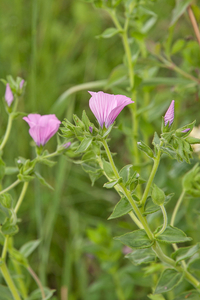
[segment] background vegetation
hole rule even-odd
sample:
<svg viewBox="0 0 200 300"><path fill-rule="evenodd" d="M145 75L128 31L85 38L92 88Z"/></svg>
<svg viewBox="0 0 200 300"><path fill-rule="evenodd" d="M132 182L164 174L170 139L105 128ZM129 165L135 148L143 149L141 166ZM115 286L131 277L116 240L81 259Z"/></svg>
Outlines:
<svg viewBox="0 0 200 300"><path fill-rule="evenodd" d="M134 266L124 258L123 247L118 241L114 241L111 237L135 228L127 216L116 220L106 221L119 198L114 191L101 189L105 179L98 180L93 187L87 174L77 165L73 164L64 157L60 157L57 165L50 170L47 168L42 170L46 179L56 190L50 191L35 181L31 183L20 212L21 217L20 232L15 238L16 248L33 239L41 239L40 247L31 256L31 264L44 285L56 290L53 299L70 300L113 300L118 298L122 288L127 299L144 300L151 291L150 287L155 278L151 276L155 266L147 268ZM87 82L98 81L99 87L93 90L103 90L110 93L120 93L121 89L110 76L110 86L100 81L109 78L112 70L123 62L123 46L117 34L110 39L97 38L107 27L113 27L112 20L104 10L95 8L91 3L77 0L36 0L32 1L14 0L6 1L2 0L0 6L0 79L10 74L14 77L19 76L27 81L26 93L19 109L28 113L35 112L42 114L55 113L61 121L66 117L71 121L73 112L80 116L84 108L92 121L94 117L88 107L89 94L85 91L78 90L67 98L62 94L70 88ZM176 111L175 122L181 126L196 119L200 125L199 107L200 57L199 47L187 10L173 22L176 15L175 8L178 4L173 0L158 0L145 3L144 7L152 11L152 24L146 24L149 18L142 11L134 21L132 35L136 41L134 45L137 99L138 107L144 113L140 116L139 131L139 138L151 142L154 130L160 131L161 118L172 99L175 99ZM131 162L134 155L128 136L131 125L131 117L127 107L117 119L118 128L112 132L112 139L110 143L112 151L118 153L116 159L119 167ZM7 166L15 164L13 157L22 156L28 158L33 157L32 142L28 133L28 127L20 116L15 121L12 134L5 148ZM164 157L156 177L157 184L162 187L167 180L167 193L174 192L177 200L181 190L181 176L188 167L185 163L173 163ZM178 217L178 226L198 241L199 215L200 205L198 199L191 199L182 205ZM4 110L4 103L0 103L0 132L2 137L6 127L7 116ZM200 21L200 9L197 2L193 1L193 10L198 23ZM56 140L55 136L46 147L50 150L54 151ZM143 178L147 177L149 170L149 162L142 168ZM155 213L152 218L152 226L162 216ZM36 289L35 283L27 276L31 289ZM5 87L0 84L0 96L4 97ZM167 294L167 299L173 299L176 291ZM175 207L172 199L168 209ZM169 52L173 63L165 56ZM9 186L8 180L5 176L4 184ZM188 232L189 228L196 228L195 232ZM147 30L142 29L145 23Z"/></svg>

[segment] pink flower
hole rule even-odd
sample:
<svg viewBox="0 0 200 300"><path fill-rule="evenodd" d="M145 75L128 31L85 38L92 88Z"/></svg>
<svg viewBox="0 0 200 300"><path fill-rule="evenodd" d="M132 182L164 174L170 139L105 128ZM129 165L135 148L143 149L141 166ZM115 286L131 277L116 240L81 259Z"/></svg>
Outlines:
<svg viewBox="0 0 200 300"><path fill-rule="evenodd" d="M8 106L10 106L14 99L14 97L10 87L8 83L6 85L5 97L6 103L7 101Z"/></svg>
<svg viewBox="0 0 200 300"><path fill-rule="evenodd" d="M105 123L105 127L107 128L114 122L116 118L125 106L129 104L134 103L131 99L123 95L114 95L105 93L101 91L99 92L89 92L92 96L89 101L89 105L91 110L95 116L101 127L103 128L103 124Z"/></svg>
<svg viewBox="0 0 200 300"><path fill-rule="evenodd" d="M22 89L25 81L24 80L23 78L20 83L20 89Z"/></svg>
<svg viewBox="0 0 200 300"><path fill-rule="evenodd" d="M174 102L175 102L173 99L164 117L165 125L166 127L168 123L170 127L171 126L174 120Z"/></svg>
<svg viewBox="0 0 200 300"><path fill-rule="evenodd" d="M47 143L50 138L57 132L61 123L54 114L46 115L41 116L40 114L29 114L28 116L23 118L29 125L30 126L29 133L37 145L38 146L42 145L43 146Z"/></svg>

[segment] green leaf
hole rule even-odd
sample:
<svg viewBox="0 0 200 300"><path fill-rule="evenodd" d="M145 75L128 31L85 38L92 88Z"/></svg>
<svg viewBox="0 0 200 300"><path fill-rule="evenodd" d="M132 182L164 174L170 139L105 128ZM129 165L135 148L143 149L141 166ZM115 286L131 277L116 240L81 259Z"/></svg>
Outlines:
<svg viewBox="0 0 200 300"><path fill-rule="evenodd" d="M192 1L193 0L182 0L180 1L176 0L176 5L174 9L173 10L172 15L172 19L170 25L171 26L175 24L175 23L179 18L186 10L189 5Z"/></svg>
<svg viewBox="0 0 200 300"><path fill-rule="evenodd" d="M12 208L12 205L13 201L12 196L8 193L3 193L5 194L1 194L0 197L0 203L1 203L3 207L10 209Z"/></svg>
<svg viewBox="0 0 200 300"><path fill-rule="evenodd" d="M86 110L83 110L82 117L82 121L86 127L88 129L90 125L91 124L89 119L85 111Z"/></svg>
<svg viewBox="0 0 200 300"><path fill-rule="evenodd" d="M40 182L40 183L49 188L52 190L54 190L54 189L51 185L47 183L45 179L41 176L42 175L37 172L35 172L36 179L37 178Z"/></svg>
<svg viewBox="0 0 200 300"><path fill-rule="evenodd" d="M129 179L132 174L131 173L132 168L133 170L133 166L134 165L131 164L127 165L124 167L119 171L119 175L122 179L124 184L125 184L127 183Z"/></svg>
<svg viewBox="0 0 200 300"><path fill-rule="evenodd" d="M1 232L5 235L11 235L11 236L17 233L18 231L19 230L17 225L12 225L8 222L6 222L6 223L2 225L1 230Z"/></svg>
<svg viewBox="0 0 200 300"><path fill-rule="evenodd" d="M40 299L46 300L50 299L53 295L55 291L56 290L50 290L49 288L45 287L43 289L45 294L45 298L43 299L41 294L41 290L39 289L36 290L31 293L31 295L25 300L42 300Z"/></svg>
<svg viewBox="0 0 200 300"><path fill-rule="evenodd" d="M169 243L178 243L190 241L193 239L189 237L187 237L185 233L179 229L171 226L167 226L165 230L162 234L155 238L160 242ZM158 228L155 233L156 234L160 229L161 228Z"/></svg>
<svg viewBox="0 0 200 300"><path fill-rule="evenodd" d="M152 199L154 203L155 204L161 206L159 205L163 205L166 197L164 192L155 184L153 186L151 197L152 195Z"/></svg>
<svg viewBox="0 0 200 300"><path fill-rule="evenodd" d="M180 248L176 251L174 253L173 252L171 256L175 261L176 259L176 263L181 262L179 261L185 260L189 258L195 254L200 248L200 243L199 243L194 246L187 247L181 248Z"/></svg>
<svg viewBox="0 0 200 300"><path fill-rule="evenodd" d="M155 131L154 136L152 143L154 146L155 151L159 148L160 144L160 139L157 133Z"/></svg>
<svg viewBox="0 0 200 300"><path fill-rule="evenodd" d="M151 148L142 141L141 141L137 143L137 147L147 155L148 157L153 158L154 156L154 154Z"/></svg>
<svg viewBox="0 0 200 300"><path fill-rule="evenodd" d="M119 240L124 244L132 248L140 248L140 249L144 248L148 248L152 246L154 242L149 239L145 231L146 230L141 229L123 235L118 237L116 237L113 239Z"/></svg>
<svg viewBox="0 0 200 300"><path fill-rule="evenodd" d="M193 136L189 136L186 138L186 142L188 142L190 144L200 144L200 139L192 137Z"/></svg>
<svg viewBox="0 0 200 300"><path fill-rule="evenodd" d="M25 256L16 249L15 248L11 248L9 251L9 256L10 254L11 258L18 262L18 263L24 265L22 266L28 267L28 262Z"/></svg>
<svg viewBox="0 0 200 300"><path fill-rule="evenodd" d="M41 158L39 161L39 163L44 164L50 167L53 167L57 162L49 160L50 159Z"/></svg>
<svg viewBox="0 0 200 300"><path fill-rule="evenodd" d="M146 201L145 206L143 214L145 216L149 214L151 214L160 210L160 206L157 205L153 202L151 197L149 196Z"/></svg>
<svg viewBox="0 0 200 300"><path fill-rule="evenodd" d="M191 300L198 300L200 299L200 295L198 291L194 290L190 290L188 291L183 293L176 297L174 300L184 300L182 299Z"/></svg>
<svg viewBox="0 0 200 300"><path fill-rule="evenodd" d="M77 126L83 129L85 129L85 125L84 124L80 119L79 117L78 119L78 116L74 114L73 117L74 122L76 125Z"/></svg>
<svg viewBox="0 0 200 300"><path fill-rule="evenodd" d="M102 34L97 36L97 38L109 38L115 35L119 32L119 30L113 27L109 28L107 28Z"/></svg>
<svg viewBox="0 0 200 300"><path fill-rule="evenodd" d="M115 179L115 175L112 168L111 164L103 159L102 158L103 168L103 169L107 176L112 179Z"/></svg>
<svg viewBox="0 0 200 300"><path fill-rule="evenodd" d="M39 240L32 240L34 241L30 241L25 244L21 247L19 251L21 251L19 252L25 256L23 257L27 257L26 258L37 248L41 241Z"/></svg>
<svg viewBox="0 0 200 300"><path fill-rule="evenodd" d="M171 269L166 269L161 275L161 277L160 277L154 293L155 294L159 294L167 292L171 290L180 283L183 278L183 274L176 271L177 270Z"/></svg>
<svg viewBox="0 0 200 300"><path fill-rule="evenodd" d="M5 287L7 286L0 285L0 290L1 300L12 300L13 298L11 293L9 289L10 288Z"/></svg>
<svg viewBox="0 0 200 300"><path fill-rule="evenodd" d="M141 249L135 250L132 252L126 255L125 257L129 259L134 265L147 264L151 262L155 261L155 254L151 248L146 248L148 249Z"/></svg>
<svg viewBox="0 0 200 300"><path fill-rule="evenodd" d="M103 134L102 138L103 136L104 140L110 133L114 125L114 123L110 125Z"/></svg>
<svg viewBox="0 0 200 300"><path fill-rule="evenodd" d="M108 189L112 188L121 181L121 178L119 178L119 179L111 181L108 182L103 185L103 187L107 188Z"/></svg>
<svg viewBox="0 0 200 300"><path fill-rule="evenodd" d="M2 180L5 174L5 166L6 166L3 160L0 158L0 180Z"/></svg>
<svg viewBox="0 0 200 300"><path fill-rule="evenodd" d="M185 45L186 42L184 41L186 40L180 39L176 41L173 46L171 52L172 55L182 50Z"/></svg>
<svg viewBox="0 0 200 300"><path fill-rule="evenodd" d="M24 182L28 182L34 179L34 176L26 175L18 174L17 176L20 181Z"/></svg>
<svg viewBox="0 0 200 300"><path fill-rule="evenodd" d="M75 152L76 153L81 153L86 151L90 146L92 142L93 138L84 138L79 146Z"/></svg>
<svg viewBox="0 0 200 300"><path fill-rule="evenodd" d="M131 205L126 197L122 197L124 198L121 198L119 202L116 205L113 211L113 212L108 219L108 220L120 217L128 213L133 209Z"/></svg>

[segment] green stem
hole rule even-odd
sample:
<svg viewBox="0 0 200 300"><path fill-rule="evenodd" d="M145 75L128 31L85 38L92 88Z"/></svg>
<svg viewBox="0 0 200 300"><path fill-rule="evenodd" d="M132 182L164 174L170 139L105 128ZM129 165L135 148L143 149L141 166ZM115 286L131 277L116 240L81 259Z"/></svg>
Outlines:
<svg viewBox="0 0 200 300"><path fill-rule="evenodd" d="M15 207L14 212L17 213L20 206L22 202L25 195L26 191L28 187L29 182L24 182L24 184L19 198Z"/></svg>
<svg viewBox="0 0 200 300"><path fill-rule="evenodd" d="M2 151L7 141L10 134L11 129L12 125L13 118L12 114L9 114L8 122L5 134L2 142L0 146L0 151Z"/></svg>
<svg viewBox="0 0 200 300"><path fill-rule="evenodd" d="M170 224L172 226L174 226L176 216L179 208L183 199L185 194L185 190L183 190L177 202L173 212Z"/></svg>
<svg viewBox="0 0 200 300"><path fill-rule="evenodd" d="M147 197L153 181L158 168L160 162L161 152L160 150L159 150L155 159L154 160L154 164L149 178L147 184L141 201L141 205L144 207Z"/></svg>
<svg viewBox="0 0 200 300"><path fill-rule="evenodd" d="M43 299L45 299L45 293L42 285L38 277L31 267L29 266L28 265L27 269L37 284L41 292L42 298Z"/></svg>
<svg viewBox="0 0 200 300"><path fill-rule="evenodd" d="M170 61L169 61L163 57L161 56L159 56L159 59L164 63L164 67L175 71L176 72L180 74L184 77L189 79L197 83L198 84L200 84L200 80L197 78L184 71L174 64L174 62Z"/></svg>
<svg viewBox="0 0 200 300"><path fill-rule="evenodd" d="M144 219L140 210L135 203L135 202L132 197L130 191L128 191L124 185L125 184L120 183L119 185L121 188L125 196L126 196L130 203L139 220L146 232L150 239L151 240L155 239L154 238L153 234L151 231L145 218ZM118 173L117 169L114 162L109 148L106 141L104 140L102 140L102 142L104 146L106 152L110 163L112 167L114 173L117 179L121 178L120 177Z"/></svg>
<svg viewBox="0 0 200 300"><path fill-rule="evenodd" d="M153 243L152 248L160 260L170 266L177 270L179 272L183 273L185 277L192 285L198 289L200 288L200 284L196 278L187 271L182 268L183 267L177 266L176 267L176 262L172 259L164 254L157 241L155 241L154 236L146 220L143 216L140 210L135 203L133 199L129 190L127 190L125 186L121 183L117 184L119 185L124 194L127 198L132 206L135 213L145 230L148 236L151 241L154 241L154 245ZM119 175L108 146L105 140L102 141L106 152L114 173L117 179L119 179ZM160 157L160 150L159 152L156 158ZM159 163L159 159L157 165L157 167Z"/></svg>
<svg viewBox="0 0 200 300"><path fill-rule="evenodd" d="M21 299L18 292L16 287L10 275L7 267L4 261L0 266L1 271L4 278L11 292L14 299L17 300L21 300Z"/></svg>
<svg viewBox="0 0 200 300"><path fill-rule="evenodd" d="M5 189L1 191L0 190L0 195L5 193L11 189L13 188L20 183L20 180L19 179L17 180L12 184Z"/></svg>
<svg viewBox="0 0 200 300"><path fill-rule="evenodd" d="M1 258L3 259L1 260L5 260L6 258L7 251L8 245L9 235L6 235L5 237L3 249Z"/></svg>
<svg viewBox="0 0 200 300"><path fill-rule="evenodd" d="M27 289L25 285L25 283L23 279L24 279L24 275L22 273L21 267L19 263L15 260L13 258L12 263L15 269L18 276L16 277L16 281L18 284L18 286L20 290L20 292L22 296L22 298L26 299L28 296Z"/></svg>
<svg viewBox="0 0 200 300"><path fill-rule="evenodd" d="M163 233L165 230L166 229L168 220L166 211L164 205L161 205L160 207L162 211L163 215L163 225L160 231L155 235L156 237Z"/></svg>

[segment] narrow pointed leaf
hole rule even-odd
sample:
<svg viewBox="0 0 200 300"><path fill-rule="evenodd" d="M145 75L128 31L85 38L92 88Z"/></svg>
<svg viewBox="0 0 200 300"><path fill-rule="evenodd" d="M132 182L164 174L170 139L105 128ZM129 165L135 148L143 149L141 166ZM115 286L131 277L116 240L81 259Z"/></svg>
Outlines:
<svg viewBox="0 0 200 300"><path fill-rule="evenodd" d="M42 175L37 172L35 172L36 179L37 178L40 182L40 183L49 188L53 190L55 189L51 186L51 185L47 183L45 179L41 176Z"/></svg>
<svg viewBox="0 0 200 300"><path fill-rule="evenodd" d="M132 248L140 248L140 249L144 248L148 248L152 246L154 242L149 239L145 231L146 230L141 229L123 235L118 237L116 237L113 239L119 240L124 244Z"/></svg>
<svg viewBox="0 0 200 300"><path fill-rule="evenodd" d="M128 213L133 209L131 205L126 197L123 197L116 205L113 211L113 212L108 219L108 220L120 217Z"/></svg>
<svg viewBox="0 0 200 300"><path fill-rule="evenodd" d="M19 251L26 257L28 257L39 245L41 241L39 240L32 240L34 241L30 241L25 244L21 247Z"/></svg>
<svg viewBox="0 0 200 300"><path fill-rule="evenodd" d="M176 271L177 270L171 269L167 269L162 273L155 290L154 294L159 294L167 292L173 289L174 287L180 283L183 278L183 274Z"/></svg>
<svg viewBox="0 0 200 300"><path fill-rule="evenodd" d="M103 185L103 187L107 188L108 189L112 188L121 181L121 178L119 178L119 179L111 181L108 182Z"/></svg>
<svg viewBox="0 0 200 300"><path fill-rule="evenodd" d="M88 149L92 142L93 138L86 138L83 140L82 141L78 148L75 152L76 153L80 153L84 152Z"/></svg>

